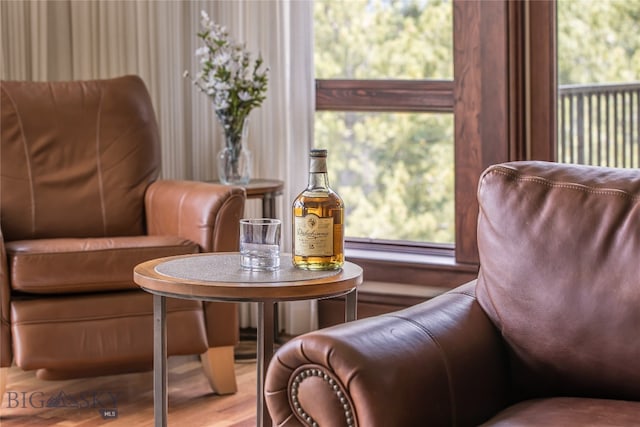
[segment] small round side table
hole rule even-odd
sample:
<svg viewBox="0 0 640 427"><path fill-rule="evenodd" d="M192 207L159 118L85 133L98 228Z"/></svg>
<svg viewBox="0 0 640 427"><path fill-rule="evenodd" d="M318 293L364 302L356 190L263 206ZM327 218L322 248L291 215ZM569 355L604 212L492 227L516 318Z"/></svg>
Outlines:
<svg viewBox="0 0 640 427"><path fill-rule="evenodd" d="M156 427L166 427L168 406L167 385L166 297L211 301L258 302L257 413L257 426L262 427L272 425L264 400L264 384L266 369L273 355L274 333L274 306L279 301L320 299L346 295L345 321L356 319L357 288L362 282L362 269L355 264L346 261L342 269L333 271L306 271L295 268L291 262L291 254L281 254L281 269L273 272L260 272L243 270L240 266L240 255L236 253L205 253L170 257L151 260L137 265L134 270L134 281L143 289L153 295L154 305L154 418Z"/></svg>

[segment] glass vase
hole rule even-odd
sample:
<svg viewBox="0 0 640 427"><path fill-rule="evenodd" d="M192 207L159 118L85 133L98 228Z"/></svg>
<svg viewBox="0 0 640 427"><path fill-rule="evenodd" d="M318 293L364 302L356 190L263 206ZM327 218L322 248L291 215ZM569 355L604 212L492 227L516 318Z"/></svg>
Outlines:
<svg viewBox="0 0 640 427"><path fill-rule="evenodd" d="M248 184L251 178L252 160L252 156L250 151L247 146L248 120L245 120L241 128L242 130L236 133L223 129L223 139L225 143L225 147L218 153L218 175L221 183L231 185L243 185Z"/></svg>

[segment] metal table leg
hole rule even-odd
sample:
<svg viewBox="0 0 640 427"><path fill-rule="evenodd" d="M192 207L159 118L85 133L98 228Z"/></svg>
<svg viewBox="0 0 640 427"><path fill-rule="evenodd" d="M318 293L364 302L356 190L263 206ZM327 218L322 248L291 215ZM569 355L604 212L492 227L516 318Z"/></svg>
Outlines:
<svg viewBox="0 0 640 427"><path fill-rule="evenodd" d="M272 421L270 417L265 403L264 394L266 371L273 355L274 341L274 307L275 303L272 301L258 302L257 349L257 427L272 427Z"/></svg>
<svg viewBox="0 0 640 427"><path fill-rule="evenodd" d="M346 295L345 310L345 321L349 322L350 321L356 320L357 316L357 288L355 288Z"/></svg>
<svg viewBox="0 0 640 427"><path fill-rule="evenodd" d="M167 427L168 400L167 383L167 344L166 321L166 297L154 294L153 299L154 321L154 413L155 427Z"/></svg>
<svg viewBox="0 0 640 427"><path fill-rule="evenodd" d="M275 206L276 202L274 193L264 193L262 200L262 213L264 218L276 218L276 211Z"/></svg>

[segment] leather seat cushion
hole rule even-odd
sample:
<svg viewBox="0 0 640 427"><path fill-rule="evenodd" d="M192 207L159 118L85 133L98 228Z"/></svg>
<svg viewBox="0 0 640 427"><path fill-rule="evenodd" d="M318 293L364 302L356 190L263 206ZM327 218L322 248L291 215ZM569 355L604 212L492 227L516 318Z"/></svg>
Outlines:
<svg viewBox="0 0 640 427"><path fill-rule="evenodd" d="M596 425L602 427L611 426L638 425L640 410L640 402L617 400L579 398L569 397L545 398L544 399L528 400L512 406L501 412L483 425L492 427L523 426L581 426Z"/></svg>
<svg viewBox="0 0 640 427"><path fill-rule="evenodd" d="M85 372L95 370L94 374L109 372L114 368L125 372L129 366L138 369L143 365L152 368L153 352L153 296L143 291L127 291L77 296L61 296L54 298L39 298L25 297L11 300L12 333L15 364L25 370L38 369L66 372ZM204 353L208 347L201 301L167 298L167 343L169 355Z"/></svg>
<svg viewBox="0 0 640 427"><path fill-rule="evenodd" d="M133 269L137 264L155 258L200 252L199 246L195 243L175 236L136 236L134 237L87 238L69 238L14 241L6 243L12 289L26 293L47 294L85 292L95 292L113 290L139 289L133 281Z"/></svg>

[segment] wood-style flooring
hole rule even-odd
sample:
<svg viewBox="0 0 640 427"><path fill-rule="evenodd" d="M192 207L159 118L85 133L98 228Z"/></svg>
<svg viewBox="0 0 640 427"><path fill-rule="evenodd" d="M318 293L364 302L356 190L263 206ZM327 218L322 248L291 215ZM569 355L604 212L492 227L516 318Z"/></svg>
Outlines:
<svg viewBox="0 0 640 427"><path fill-rule="evenodd" d="M61 381L39 381L33 372L25 372L17 368L11 368L8 376L7 389L0 408L0 427L54 426L69 427L153 427L153 376L150 372ZM256 359L237 360L235 365L238 387L238 393L221 397L213 393L203 373L198 359L193 356L174 356L169 359L169 400L168 425L179 427L252 427L256 425Z"/></svg>

